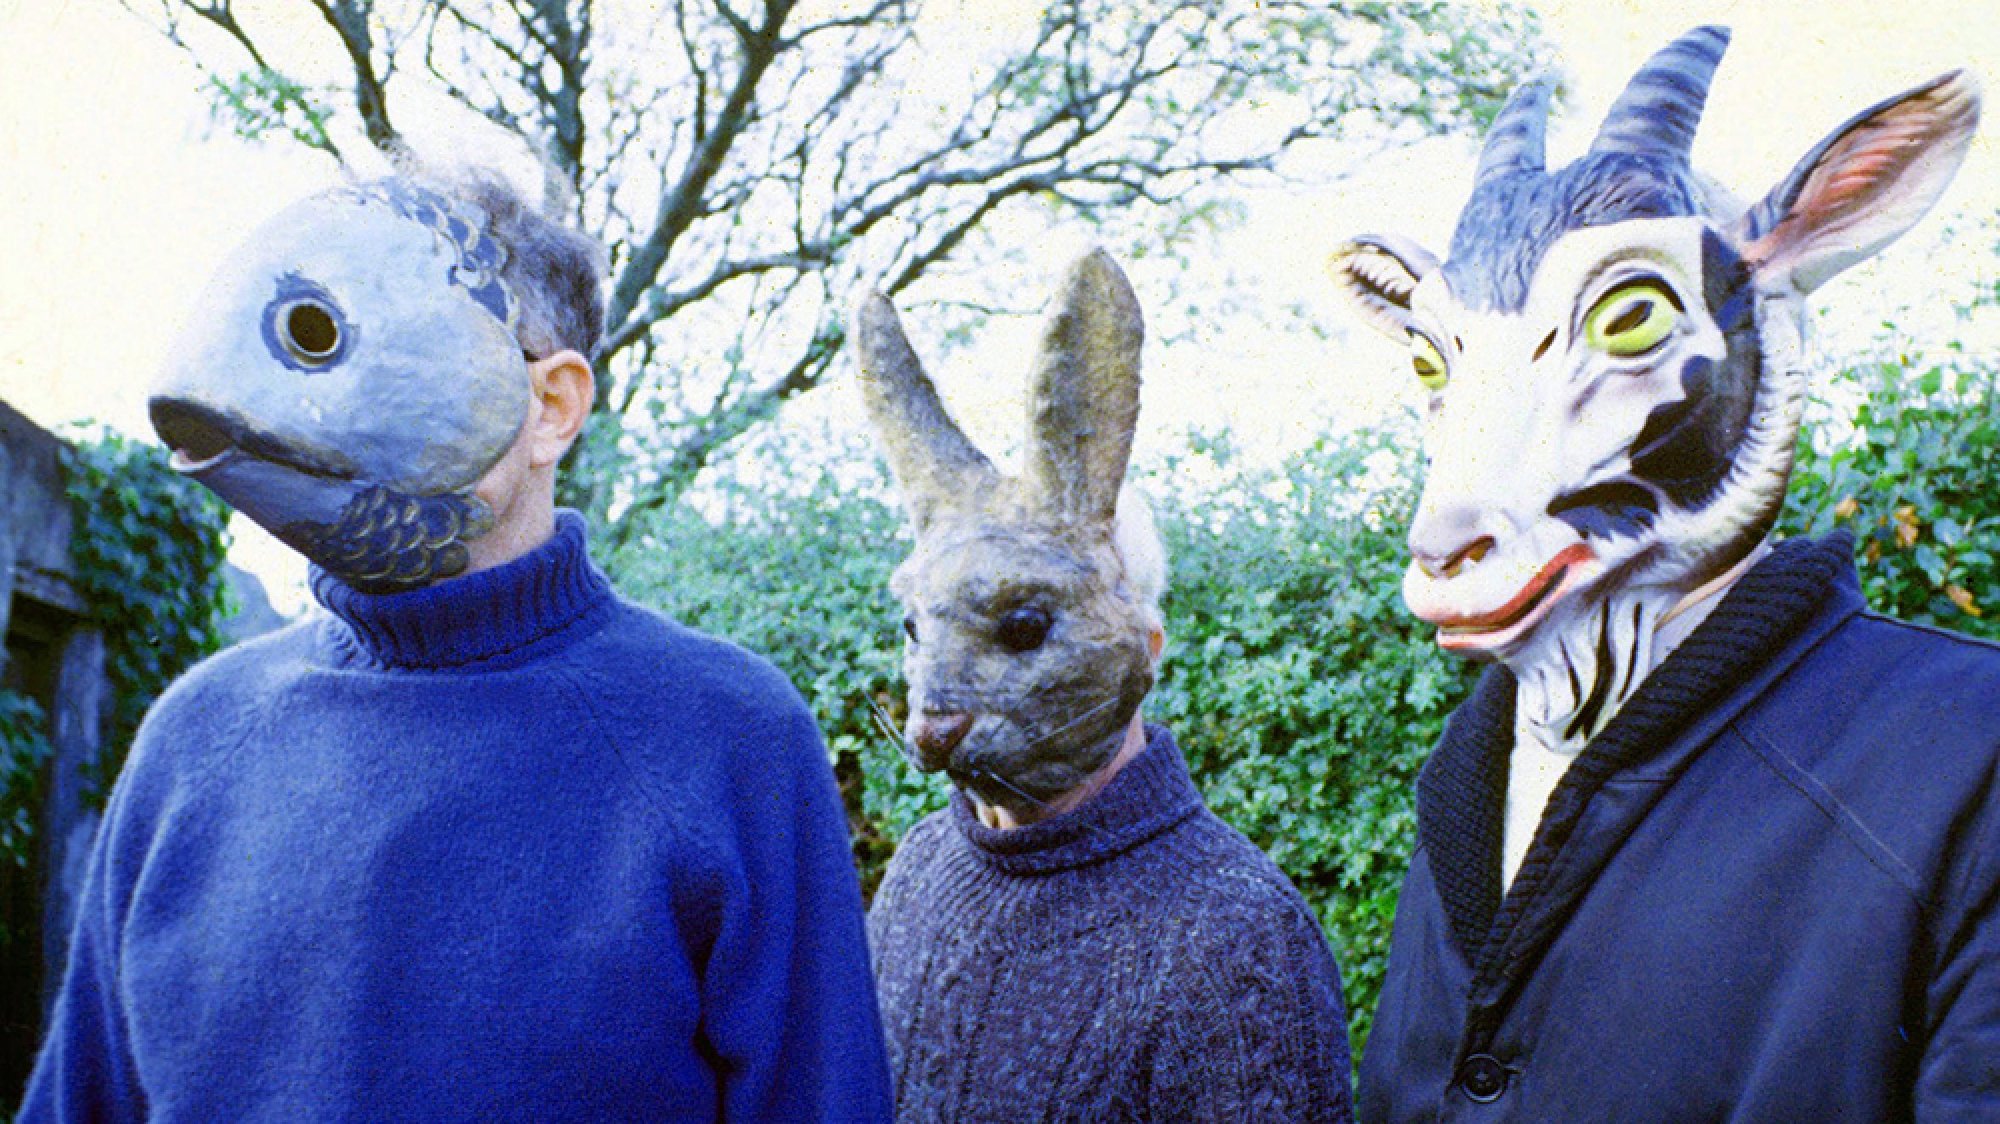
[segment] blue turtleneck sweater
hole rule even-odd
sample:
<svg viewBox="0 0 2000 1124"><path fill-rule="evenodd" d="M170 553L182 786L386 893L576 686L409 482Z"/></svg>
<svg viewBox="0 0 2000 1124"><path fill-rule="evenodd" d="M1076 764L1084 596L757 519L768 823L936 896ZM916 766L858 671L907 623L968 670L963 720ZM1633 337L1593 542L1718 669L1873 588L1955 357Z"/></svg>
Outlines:
<svg viewBox="0 0 2000 1124"><path fill-rule="evenodd" d="M847 1121L889 1116L884 1056L846 827L822 743L798 695L768 663L618 599L586 554L582 520L565 512L550 543L507 565L408 593L368 596L315 572L323 615L205 661L163 695L141 730L96 842L64 983L20 1119L196 1121Z"/></svg>

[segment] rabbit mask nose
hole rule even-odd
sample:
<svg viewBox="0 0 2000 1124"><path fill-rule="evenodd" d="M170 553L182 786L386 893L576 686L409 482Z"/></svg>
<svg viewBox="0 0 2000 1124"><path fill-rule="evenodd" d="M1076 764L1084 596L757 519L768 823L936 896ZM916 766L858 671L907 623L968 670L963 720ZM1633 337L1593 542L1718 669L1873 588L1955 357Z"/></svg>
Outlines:
<svg viewBox="0 0 2000 1124"><path fill-rule="evenodd" d="M913 725L912 738L919 755L919 767L926 771L934 771L943 767L952 752L964 738L973 724L974 716L964 713L948 713L921 712Z"/></svg>

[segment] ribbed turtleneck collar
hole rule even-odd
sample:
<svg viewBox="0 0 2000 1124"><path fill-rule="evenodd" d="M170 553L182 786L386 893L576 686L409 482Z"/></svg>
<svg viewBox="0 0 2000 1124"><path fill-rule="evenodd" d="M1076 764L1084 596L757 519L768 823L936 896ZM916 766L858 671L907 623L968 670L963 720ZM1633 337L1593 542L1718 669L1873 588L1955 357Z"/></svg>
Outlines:
<svg viewBox="0 0 2000 1124"><path fill-rule="evenodd" d="M504 564L419 589L389 594L360 593L317 566L311 569L310 584L316 598L338 621L336 642L365 664L403 669L442 670L516 662L556 642L590 618L595 618L613 601L609 581L588 557L584 519L574 511L558 511L554 534L542 546Z"/></svg>
<svg viewBox="0 0 2000 1124"><path fill-rule="evenodd" d="M1146 725L1147 743L1093 798L1063 814L1038 823L1011 829L996 829L982 825L968 796L955 789L951 797L951 818L978 855L999 868L1016 874L1044 874L1081 867L1110 859L1172 828L1204 806L1182 755L1170 732L1163 725Z"/></svg>

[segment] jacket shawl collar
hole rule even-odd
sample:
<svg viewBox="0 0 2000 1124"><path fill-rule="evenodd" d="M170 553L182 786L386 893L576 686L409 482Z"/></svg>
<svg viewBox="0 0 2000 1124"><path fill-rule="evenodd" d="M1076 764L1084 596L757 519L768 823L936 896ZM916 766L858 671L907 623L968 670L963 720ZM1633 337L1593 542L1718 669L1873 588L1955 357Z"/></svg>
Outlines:
<svg viewBox="0 0 2000 1124"><path fill-rule="evenodd" d="M1586 746L1555 788L1516 878L1502 898L1501 855L1508 759L1512 747L1515 680L1503 666L1490 668L1451 719L1418 780L1418 830L1456 944L1472 973L1470 1038L1488 1034L1506 997L1547 946L1606 862L1658 800L1666 785L1718 731L1837 624L1865 607L1854 575L1851 535L1840 531L1820 541L1786 540L1730 589L1715 610L1652 672L1609 724ZM1576 831L1588 812L1589 830Z"/></svg>

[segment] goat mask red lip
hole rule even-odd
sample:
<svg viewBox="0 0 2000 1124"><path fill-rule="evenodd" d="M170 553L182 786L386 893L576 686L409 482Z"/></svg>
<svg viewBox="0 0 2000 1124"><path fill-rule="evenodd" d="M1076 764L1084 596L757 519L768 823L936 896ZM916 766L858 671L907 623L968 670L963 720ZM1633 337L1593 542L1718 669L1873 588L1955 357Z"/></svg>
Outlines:
<svg viewBox="0 0 2000 1124"><path fill-rule="evenodd" d="M1570 568L1593 559L1596 553L1588 544L1575 543L1558 552L1505 604L1489 612L1467 616L1451 617L1435 622L1442 634L1470 634L1496 632L1515 625L1544 603L1545 596L1558 585Z"/></svg>

